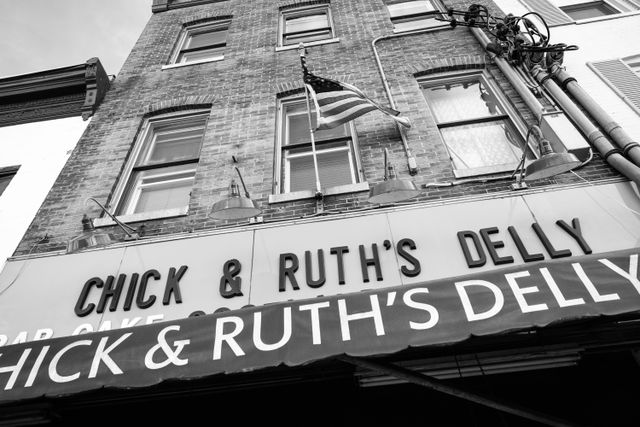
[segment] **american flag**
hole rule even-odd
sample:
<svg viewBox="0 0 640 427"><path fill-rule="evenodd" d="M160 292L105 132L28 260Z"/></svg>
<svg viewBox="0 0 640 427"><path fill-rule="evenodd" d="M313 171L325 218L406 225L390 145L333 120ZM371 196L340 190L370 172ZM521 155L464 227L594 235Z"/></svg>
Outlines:
<svg viewBox="0 0 640 427"><path fill-rule="evenodd" d="M411 126L409 119L401 116L399 111L379 104L372 100L357 88L351 85L333 80L316 76L308 71L304 56L301 56L305 84L309 90L317 111L317 130L330 129L352 120L364 114L375 110L379 110L407 128Z"/></svg>

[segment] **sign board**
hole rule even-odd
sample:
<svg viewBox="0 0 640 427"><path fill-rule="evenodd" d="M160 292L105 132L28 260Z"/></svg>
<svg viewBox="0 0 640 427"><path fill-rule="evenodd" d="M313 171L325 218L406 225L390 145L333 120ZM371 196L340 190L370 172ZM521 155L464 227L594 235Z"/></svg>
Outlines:
<svg viewBox="0 0 640 427"><path fill-rule="evenodd" d="M148 386L170 379L188 379L224 373L244 372L283 364L293 366L339 355L364 356L393 353L411 347L455 343L469 338L545 326L584 318L640 312L640 282L638 278L638 249L554 260L516 266L459 277L347 294L284 302L223 312L150 325L6 346L0 349L0 402L44 396L61 396L104 387L127 388Z"/></svg>
<svg viewBox="0 0 640 427"><path fill-rule="evenodd" d="M640 204L631 183L619 183L535 193L512 194L508 197L425 206L413 206L378 212L353 213L284 223L250 225L237 231L215 231L207 235L177 237L160 241L139 241L129 245L64 255L9 260L0 276L0 346L42 339L129 327L246 307L381 289L491 271L504 267L525 265L637 247L640 240Z"/></svg>

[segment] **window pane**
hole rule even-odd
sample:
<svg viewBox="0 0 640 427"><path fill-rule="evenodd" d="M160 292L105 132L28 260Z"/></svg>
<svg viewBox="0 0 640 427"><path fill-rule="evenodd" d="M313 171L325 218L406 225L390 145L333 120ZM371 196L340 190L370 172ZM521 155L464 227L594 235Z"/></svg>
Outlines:
<svg viewBox="0 0 640 427"><path fill-rule="evenodd" d="M334 152L324 153L317 153L318 168L320 180L322 188L327 188L340 185L353 183L350 161L347 150ZM313 157L311 155L302 157L291 159L289 164L290 168L290 191L311 190L316 190Z"/></svg>
<svg viewBox="0 0 640 427"><path fill-rule="evenodd" d="M427 13L432 12L437 10L430 1L423 0L421 1L409 1L395 4L391 4L387 6L391 17L394 18L405 15L410 15L423 13Z"/></svg>
<svg viewBox="0 0 640 427"><path fill-rule="evenodd" d="M189 200L189 195L193 186L195 175L195 163L169 167L162 167L133 173L127 191L128 196L118 214L128 214L183 207L187 207Z"/></svg>
<svg viewBox="0 0 640 427"><path fill-rule="evenodd" d="M510 126L506 120L495 121L442 128L441 132L454 163L454 167L459 170L470 169L496 165L517 164L522 156L522 143L516 131Z"/></svg>
<svg viewBox="0 0 640 427"><path fill-rule="evenodd" d="M191 62L204 59L221 58L224 56L224 47L219 47L217 48L213 48L201 50L190 52L181 52L176 61L176 63L184 63Z"/></svg>
<svg viewBox="0 0 640 427"><path fill-rule="evenodd" d="M310 33L302 33L297 35L291 36L285 36L283 43L286 45L297 44L301 42L309 42L318 40L322 40L331 38L331 34L330 30L325 30L323 31L318 31Z"/></svg>
<svg viewBox="0 0 640 427"><path fill-rule="evenodd" d="M285 33L292 33L304 31L311 31L329 27L329 23L327 13L323 11L303 16L285 17Z"/></svg>
<svg viewBox="0 0 640 427"><path fill-rule="evenodd" d="M197 158L199 155L202 143L203 129L192 129L183 131L168 133L158 133L150 151L149 157L146 163L148 164L155 163Z"/></svg>
<svg viewBox="0 0 640 427"><path fill-rule="evenodd" d="M601 1L560 7L565 13L575 20L579 20L615 14L619 12L610 6Z"/></svg>
<svg viewBox="0 0 640 427"><path fill-rule="evenodd" d="M466 120L504 114L497 101L480 80L438 85L425 88L424 93L438 123Z"/></svg>
<svg viewBox="0 0 640 427"><path fill-rule="evenodd" d="M0 195L2 195L5 189L6 189L10 182L13 177L13 175L6 175L4 176L0 176Z"/></svg>
<svg viewBox="0 0 640 427"><path fill-rule="evenodd" d="M191 191L193 184L193 177L192 179L169 182L159 184L142 188L140 194L139 198L133 213L157 211L188 206Z"/></svg>
<svg viewBox="0 0 640 427"><path fill-rule="evenodd" d="M225 28L223 29L219 29L195 33L190 34L187 42L184 48L189 49L197 48L226 43L227 33L227 29Z"/></svg>
<svg viewBox="0 0 640 427"><path fill-rule="evenodd" d="M288 137L284 143L285 145L303 142L310 142L309 122L306 110L306 106L300 106L293 109L287 109L288 113L293 110L298 113L287 114L288 133ZM314 135L316 141L344 137L349 135L348 125L344 124L331 129L317 130ZM315 110L312 110L311 116L312 118L312 126L315 127L317 120Z"/></svg>

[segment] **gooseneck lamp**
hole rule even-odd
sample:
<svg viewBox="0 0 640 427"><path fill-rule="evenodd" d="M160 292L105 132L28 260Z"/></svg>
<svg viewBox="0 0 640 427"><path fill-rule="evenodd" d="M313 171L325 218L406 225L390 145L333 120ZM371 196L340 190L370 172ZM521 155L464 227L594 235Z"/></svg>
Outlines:
<svg viewBox="0 0 640 427"><path fill-rule="evenodd" d="M90 248L105 246L121 241L116 236L111 233L99 231L95 229L92 219L85 214L82 219L83 231L80 235L74 238L70 239L67 245L67 253L71 253ZM124 241L132 240L136 240L140 238L140 233L135 229L119 220L113 215L99 202L95 198L91 197L85 201L85 205L90 200L96 203L125 233Z"/></svg>
<svg viewBox="0 0 640 427"><path fill-rule="evenodd" d="M379 204L400 202L417 196L422 192L415 187L414 181L405 180L397 178L393 167L388 158L388 151L385 147L384 156L384 163L385 171L384 180L371 188L368 200L371 203Z"/></svg>
<svg viewBox="0 0 640 427"><path fill-rule="evenodd" d="M251 199L241 174L238 168L234 167L240 179L244 192L244 196L240 194L238 185L232 177L229 189L229 196L213 204L209 216L214 219L219 220L234 220L250 218L259 215L261 212L256 203Z"/></svg>

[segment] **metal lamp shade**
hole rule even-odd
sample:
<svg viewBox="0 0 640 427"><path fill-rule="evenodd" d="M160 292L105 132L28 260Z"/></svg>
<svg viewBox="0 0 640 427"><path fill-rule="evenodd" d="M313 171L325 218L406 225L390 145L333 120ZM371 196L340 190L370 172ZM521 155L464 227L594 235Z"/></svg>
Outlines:
<svg viewBox="0 0 640 427"><path fill-rule="evenodd" d="M119 241L113 234L93 231L87 231L82 234L70 240L67 245L67 254L94 247L106 246Z"/></svg>
<svg viewBox="0 0 640 427"><path fill-rule="evenodd" d="M525 170L525 180L534 180L548 178L574 169L582 163L576 156L570 153L550 153L544 155L527 166Z"/></svg>
<svg viewBox="0 0 640 427"><path fill-rule="evenodd" d="M237 195L221 200L213 204L209 217L220 220L230 220L243 219L258 216L261 212L261 211L253 200Z"/></svg>
<svg viewBox="0 0 640 427"><path fill-rule="evenodd" d="M421 192L416 187L413 181L404 180L393 178L381 182L375 185L370 189L369 202L379 204L399 202L418 196Z"/></svg>

